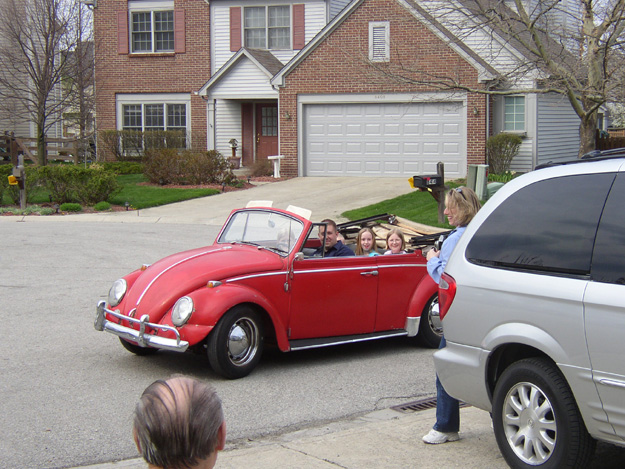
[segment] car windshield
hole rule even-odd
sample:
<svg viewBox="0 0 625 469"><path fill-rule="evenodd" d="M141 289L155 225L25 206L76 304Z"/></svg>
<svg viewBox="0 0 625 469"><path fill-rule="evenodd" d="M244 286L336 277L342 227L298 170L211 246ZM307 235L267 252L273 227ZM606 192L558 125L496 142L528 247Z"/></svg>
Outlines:
<svg viewBox="0 0 625 469"><path fill-rule="evenodd" d="M303 223L298 220L277 212L254 210L246 210L235 213L230 219L218 240L218 243L243 243L261 246L276 251L281 254L287 254L292 250L303 229Z"/></svg>

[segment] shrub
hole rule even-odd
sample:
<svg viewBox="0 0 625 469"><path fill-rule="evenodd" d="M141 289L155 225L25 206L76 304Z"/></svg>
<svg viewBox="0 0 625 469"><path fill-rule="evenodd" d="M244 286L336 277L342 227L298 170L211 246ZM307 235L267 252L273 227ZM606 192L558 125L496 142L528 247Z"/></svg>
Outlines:
<svg viewBox="0 0 625 469"><path fill-rule="evenodd" d="M144 160L144 175L153 183L164 185L169 184L190 184L190 185L231 183L236 180L229 163L218 151L199 152L188 150L180 152L173 149L159 149L157 150L146 150Z"/></svg>
<svg viewBox="0 0 625 469"><path fill-rule="evenodd" d="M175 183L180 184L182 179L180 174L181 156L177 150L171 149L162 149L160 150L146 150L143 160L144 170L144 175L148 178L150 182L162 185Z"/></svg>
<svg viewBox="0 0 625 469"><path fill-rule="evenodd" d="M496 174L503 174L507 171L509 171L512 160L518 153L523 139L518 135L507 133L506 132L489 137L486 143L486 148L487 160L489 163L489 172Z"/></svg>
<svg viewBox="0 0 625 469"><path fill-rule="evenodd" d="M489 173L488 181L491 182L501 182L506 183L510 181L516 177L517 175L518 174L514 171L505 171L507 172L501 174Z"/></svg>
<svg viewBox="0 0 625 469"><path fill-rule="evenodd" d="M52 200L60 204L71 202L79 202L86 205L90 205L102 200L106 200L120 188L114 173L106 170L101 165L91 165L88 169L76 166L48 166L40 168L40 174L51 196Z"/></svg>
<svg viewBox="0 0 625 469"><path fill-rule="evenodd" d="M205 152L186 151L182 153L182 172L186 183L191 185L208 184L219 184L224 183L229 184L233 183L236 178L232 172L231 164L216 150L212 150Z"/></svg>
<svg viewBox="0 0 625 469"><path fill-rule="evenodd" d="M60 210L66 212L78 212L82 211L82 207L80 204L76 203L64 203L60 205Z"/></svg>
<svg viewBox="0 0 625 469"><path fill-rule="evenodd" d="M111 204L105 201L102 201L95 204L94 209L96 211L106 211L111 209Z"/></svg>
<svg viewBox="0 0 625 469"><path fill-rule="evenodd" d="M272 176L273 174L273 163L266 159L260 159L255 162L252 166L251 171L251 176L257 177Z"/></svg>

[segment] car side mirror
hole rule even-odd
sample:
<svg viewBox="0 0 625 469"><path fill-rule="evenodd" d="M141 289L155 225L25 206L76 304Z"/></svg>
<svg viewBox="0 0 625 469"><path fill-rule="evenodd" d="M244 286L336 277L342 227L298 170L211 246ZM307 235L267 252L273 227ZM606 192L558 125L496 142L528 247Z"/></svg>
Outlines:
<svg viewBox="0 0 625 469"><path fill-rule="evenodd" d="M294 257L294 261L300 261L304 259L304 253L300 251L296 253Z"/></svg>

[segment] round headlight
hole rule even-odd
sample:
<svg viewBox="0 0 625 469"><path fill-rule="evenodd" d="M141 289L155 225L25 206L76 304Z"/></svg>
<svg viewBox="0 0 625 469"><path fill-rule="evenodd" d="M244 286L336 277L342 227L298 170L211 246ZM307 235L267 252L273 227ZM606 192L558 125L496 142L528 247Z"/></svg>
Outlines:
<svg viewBox="0 0 625 469"><path fill-rule="evenodd" d="M108 296L108 302L111 307L117 306L122 300L127 290L127 282L123 279L117 279L113 284L110 290Z"/></svg>
<svg viewBox="0 0 625 469"><path fill-rule="evenodd" d="M179 327L185 324L189 319L194 311L194 305L193 300L189 297L185 296L180 298L175 304L172 311L172 322L175 326Z"/></svg>

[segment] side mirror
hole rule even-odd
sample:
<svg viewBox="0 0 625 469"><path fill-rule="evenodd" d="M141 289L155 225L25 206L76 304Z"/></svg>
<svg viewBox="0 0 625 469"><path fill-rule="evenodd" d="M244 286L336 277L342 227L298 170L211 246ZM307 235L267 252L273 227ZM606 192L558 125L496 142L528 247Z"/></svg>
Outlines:
<svg viewBox="0 0 625 469"><path fill-rule="evenodd" d="M300 261L304 259L304 253L300 251L301 252L297 252L294 257L294 261Z"/></svg>

